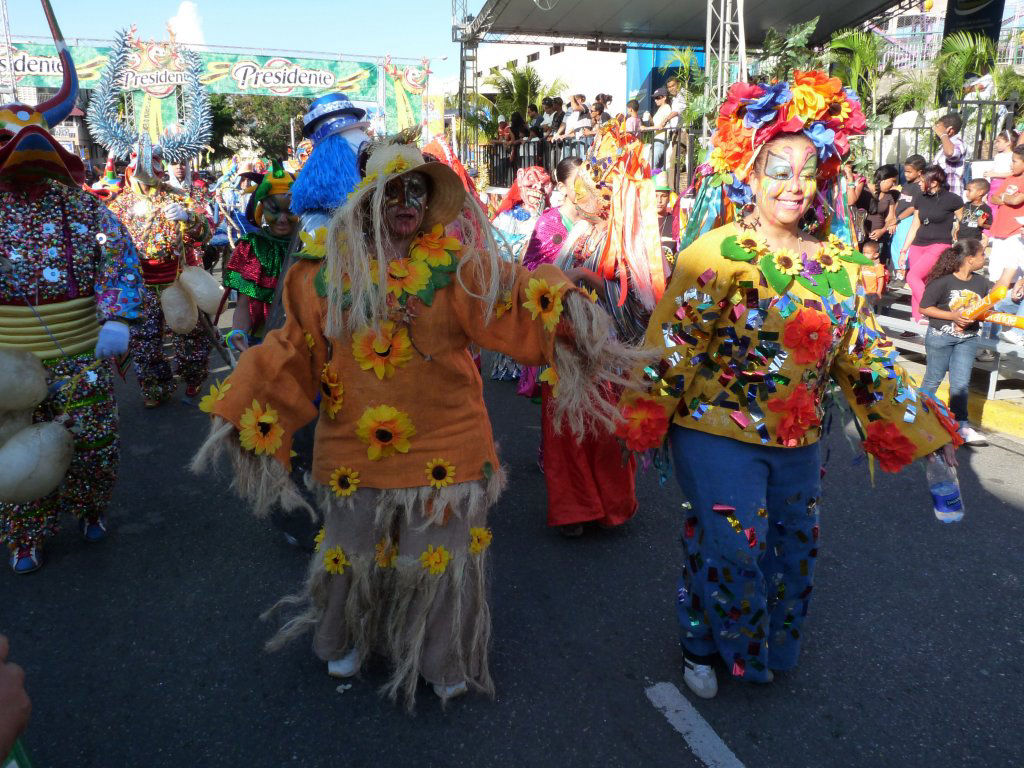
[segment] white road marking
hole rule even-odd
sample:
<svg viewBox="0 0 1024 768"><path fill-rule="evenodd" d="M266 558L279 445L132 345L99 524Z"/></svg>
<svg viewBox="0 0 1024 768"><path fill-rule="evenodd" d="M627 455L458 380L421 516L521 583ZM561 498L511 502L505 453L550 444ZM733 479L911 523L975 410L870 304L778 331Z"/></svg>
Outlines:
<svg viewBox="0 0 1024 768"><path fill-rule="evenodd" d="M694 755L710 768L744 768L744 766L718 735L710 725L672 683L662 682L651 686L645 690L650 701L666 718L673 727L683 736Z"/></svg>

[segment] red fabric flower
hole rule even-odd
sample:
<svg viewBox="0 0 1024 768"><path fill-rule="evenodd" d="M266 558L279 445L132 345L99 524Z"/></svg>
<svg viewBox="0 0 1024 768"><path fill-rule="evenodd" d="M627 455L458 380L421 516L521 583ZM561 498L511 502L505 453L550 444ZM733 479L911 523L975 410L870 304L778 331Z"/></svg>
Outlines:
<svg viewBox="0 0 1024 768"><path fill-rule="evenodd" d="M890 422L879 420L869 422L867 429L867 438L863 443L864 450L877 459L882 470L886 472L894 473L899 471L913 461L916 449L913 443L906 437L902 433L896 425Z"/></svg>
<svg viewBox="0 0 1024 768"><path fill-rule="evenodd" d="M793 447L799 444L808 429L820 424L815 398L805 385L796 387L787 398L779 396L768 401L767 406L770 410L782 414L776 433L780 443L788 447Z"/></svg>
<svg viewBox="0 0 1024 768"><path fill-rule="evenodd" d="M831 345L832 337L832 324L827 315L808 309L800 309L784 326L783 343L792 352L795 362L799 364L819 363Z"/></svg>
<svg viewBox="0 0 1024 768"><path fill-rule="evenodd" d="M641 452L655 448L662 442L669 426L669 421L664 408L652 398L639 398L631 403L624 404L621 409L623 420L616 429L616 435L624 440L627 448L632 451Z"/></svg>
<svg viewBox="0 0 1024 768"><path fill-rule="evenodd" d="M764 92L763 88L755 84L736 82L729 87L726 99L720 110L720 115L733 117L746 99L754 99L760 97Z"/></svg>

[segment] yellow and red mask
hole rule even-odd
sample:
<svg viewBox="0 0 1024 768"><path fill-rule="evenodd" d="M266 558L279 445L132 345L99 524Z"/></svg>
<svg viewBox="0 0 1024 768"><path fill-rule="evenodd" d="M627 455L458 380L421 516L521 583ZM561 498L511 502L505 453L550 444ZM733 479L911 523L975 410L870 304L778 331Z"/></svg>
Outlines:
<svg viewBox="0 0 1024 768"><path fill-rule="evenodd" d="M0 180L5 182L36 178L50 178L79 187L85 180L85 171L81 159L67 150L51 135L50 130L68 116L73 109L78 89L77 76L70 53L65 43L48 0L41 1L63 68L63 81L60 90L50 99L35 107L22 104L11 104L0 107Z"/></svg>

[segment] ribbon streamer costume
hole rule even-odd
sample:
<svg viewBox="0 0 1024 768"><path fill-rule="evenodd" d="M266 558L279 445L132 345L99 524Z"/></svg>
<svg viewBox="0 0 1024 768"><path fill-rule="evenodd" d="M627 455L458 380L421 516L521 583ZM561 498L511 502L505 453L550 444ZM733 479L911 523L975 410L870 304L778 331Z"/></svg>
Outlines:
<svg viewBox="0 0 1024 768"><path fill-rule="evenodd" d="M549 174L542 168L535 166L518 170L515 181L503 200L492 220L492 224L499 234L499 243L504 246L502 252L504 257L514 263L521 264L532 233L540 216L546 207L552 184ZM515 361L503 355L496 355L493 364L491 378L500 381L517 381L522 371Z"/></svg>
<svg viewBox="0 0 1024 768"><path fill-rule="evenodd" d="M735 222L735 208L751 203L752 172L759 155L774 137L798 137L792 146L808 152L806 168L817 159L817 174L769 177L766 170L757 171L759 206L768 206L782 188L827 206L833 231L850 232L842 214L830 205L841 158L848 150L848 136L863 132L865 121L855 94L821 72L795 72L793 82L764 85L734 83L720 112L689 238L693 243L679 252L671 282L650 320L646 342L660 351L661 360L638 373L648 392L627 394L621 401L625 420L618 432L630 449L656 450L667 437L678 480L691 506L681 522L684 559L677 597L681 640L688 666L684 678L697 695L712 696L717 689L699 678L718 656L733 676L755 682L770 682L773 670L790 670L796 665L809 604L819 540L820 438L833 383L839 386L855 415L867 455L885 471L894 471L954 440L955 426L943 405L919 393L898 364L895 346L879 328L866 303L858 272L869 261L833 233L825 241L803 236L807 253L769 247L759 232L762 207ZM693 241L693 235L715 224L719 226Z"/></svg>
<svg viewBox="0 0 1024 768"><path fill-rule="evenodd" d="M494 692L487 659L490 631L486 562L492 535L486 519L504 484L482 395L482 381L467 347L474 342L534 364L551 361L562 376L561 414L573 429L584 431L585 419L614 414L599 393L636 354L610 340L607 318L551 265L531 273L501 260L485 214L467 198L459 178L443 163L426 163L414 146L385 144L370 151L364 181L332 219L326 261L302 260L289 271L284 289L286 324L242 355L237 371L211 392L205 405L215 416L212 434L192 465L205 468L215 452L227 450L234 460L236 488L263 512L276 500L293 505L297 497L287 481L292 434L311 419L317 419L313 480L325 522L304 593L281 602L306 609L283 626L272 648L313 628L313 650L336 676L355 675L372 651L383 654L391 668L385 691L412 706L418 679L424 677L443 701L471 689ZM419 199L427 202L408 254L386 256L394 226L420 207ZM311 403L320 391L319 414Z"/></svg>
<svg viewBox="0 0 1024 768"><path fill-rule="evenodd" d="M56 532L61 511L76 515L85 539L96 542L105 535L104 515L116 480L119 455L118 420L110 361L94 357L98 338L120 326L124 346L113 353L126 352L128 330L120 321L132 321L139 317L142 285L137 252L127 231L99 199L81 188L85 175L81 160L65 151L47 131L66 117L74 106L78 83L72 61L48 2L42 2L66 74L59 93L36 108L16 103L0 108L0 122L11 137L0 148L0 347L31 352L42 361L51 386L51 395L38 406L33 419L38 422L62 418L74 437L74 453L64 482L48 496L26 503L0 503L0 537L11 551L11 566L17 572L28 572L41 566L41 544Z"/></svg>
<svg viewBox="0 0 1024 768"><path fill-rule="evenodd" d="M202 61L194 51L177 49L187 68L187 115L180 131L165 133L158 145L152 145L149 137L125 126L118 116L121 77L127 67L132 33L122 30L111 51L109 61L91 101L87 116L90 129L96 140L121 159L129 159L125 189L111 202L111 208L130 232L140 254L143 274L147 288L143 296L143 317L132 333L132 352L136 372L147 407L157 406L171 397L177 385L163 350L165 322L159 294L176 280L183 266L202 266L202 246L212 237L209 221L187 194L165 183L164 161L183 163L198 155L210 137L210 109L208 96L200 81ZM188 333L172 335L176 373L185 382L187 396L194 397L207 377L211 340L201 323Z"/></svg>

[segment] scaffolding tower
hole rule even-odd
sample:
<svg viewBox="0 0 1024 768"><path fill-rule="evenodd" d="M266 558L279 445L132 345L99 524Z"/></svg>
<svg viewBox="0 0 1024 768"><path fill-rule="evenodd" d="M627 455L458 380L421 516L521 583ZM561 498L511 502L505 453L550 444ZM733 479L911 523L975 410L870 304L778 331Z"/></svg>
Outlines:
<svg viewBox="0 0 1024 768"><path fill-rule="evenodd" d="M479 126L477 121L467 121L466 116L477 107L479 96L479 81L478 52L479 36L473 27L473 16L469 11L467 5L468 0L452 0L452 40L460 44L460 75L458 95L458 122L453 142L456 146L456 151L463 163L470 167L477 165L473 154L479 142Z"/></svg>
<svg viewBox="0 0 1024 768"><path fill-rule="evenodd" d="M705 70L708 75L707 90L716 103L722 103L731 83L739 81L746 82L747 78L746 39L744 21L744 0L707 0L705 50ZM703 122L705 136L709 133L709 125L706 116Z"/></svg>
<svg viewBox="0 0 1024 768"><path fill-rule="evenodd" d="M10 32L7 0L0 0L0 24L2 36L2 42L4 49L2 54L6 64L6 71L0 74L0 103L10 104L18 101L17 95L16 80L13 64L12 49L12 42Z"/></svg>

